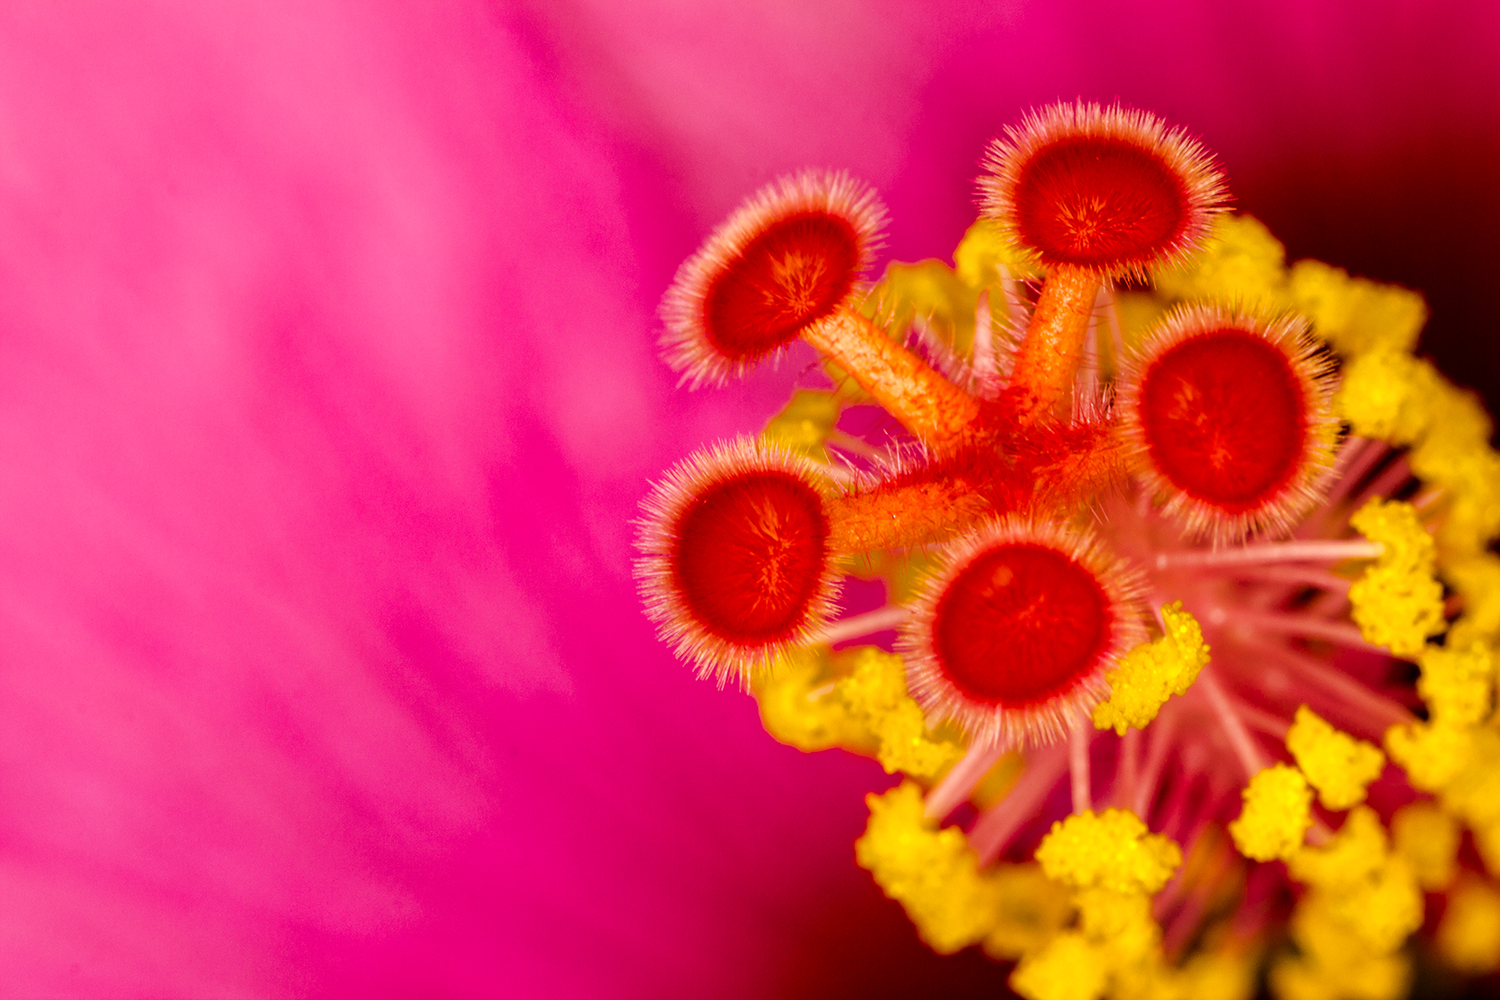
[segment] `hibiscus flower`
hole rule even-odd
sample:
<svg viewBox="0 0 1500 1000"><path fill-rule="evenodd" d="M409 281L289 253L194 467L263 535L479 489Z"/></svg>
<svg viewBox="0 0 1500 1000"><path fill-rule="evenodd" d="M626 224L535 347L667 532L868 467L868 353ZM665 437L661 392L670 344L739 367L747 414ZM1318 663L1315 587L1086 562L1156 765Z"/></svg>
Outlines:
<svg viewBox="0 0 1500 1000"><path fill-rule="evenodd" d="M705 441L756 431L808 354L717 395L680 393L656 352L659 297L705 230L762 181L805 165L850 168L880 186L894 217L887 252L903 260L948 253L973 215L971 180L985 142L1024 108L1061 97L1124 98L1191 127L1223 157L1239 200L1301 255L1426 291L1434 314L1423 344L1458 381L1492 388L1495 353L1482 350L1494 249L1495 21L1482 4L1435 19L1401 5L1210 12L1155 4L873 8L297 4L10 9L0 32L0 535L3 540L0 869L5 929L0 972L15 995L871 996L931 993L1005 979L975 953L939 960L852 861L866 791L890 785L876 764L843 754L804 755L766 739L752 702L696 682L653 637L630 580L632 520L647 479Z"/></svg>

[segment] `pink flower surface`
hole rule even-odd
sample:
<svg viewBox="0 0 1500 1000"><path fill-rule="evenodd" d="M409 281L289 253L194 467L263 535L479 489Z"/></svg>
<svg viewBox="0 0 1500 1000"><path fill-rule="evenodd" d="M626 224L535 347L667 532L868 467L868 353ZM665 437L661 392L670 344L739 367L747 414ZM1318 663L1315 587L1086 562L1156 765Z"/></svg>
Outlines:
<svg viewBox="0 0 1500 1000"><path fill-rule="evenodd" d="M1434 306L1429 348L1460 383L1497 385L1491 280L1500 250L1500 17L1484 2L1433 9L1417 2L1240 5L1035 3L908 5L765 3L334 4L6 5L0 17L0 989L12 996L880 997L999 990L1003 968L929 955L852 859L867 790L890 784L873 764L837 753L804 756L765 737L749 698L697 682L651 634L630 577L632 519L648 479L702 442L759 428L804 358L717 393L680 392L656 356L654 307L678 263L742 196L776 174L805 165L846 166L882 188L892 209L894 257L946 256L973 215L972 174L983 142L1030 105L1059 97L1120 98L1190 127L1224 158L1239 202L1305 255L1426 289Z"/></svg>

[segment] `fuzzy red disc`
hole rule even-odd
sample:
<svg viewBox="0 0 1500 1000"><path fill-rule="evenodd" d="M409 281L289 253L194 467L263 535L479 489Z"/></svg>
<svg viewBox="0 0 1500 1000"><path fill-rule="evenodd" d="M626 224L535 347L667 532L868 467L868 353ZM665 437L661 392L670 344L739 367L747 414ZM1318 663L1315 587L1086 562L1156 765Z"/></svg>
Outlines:
<svg viewBox="0 0 1500 1000"><path fill-rule="evenodd" d="M710 487L684 511L678 523L669 565L682 598L703 628L724 641L748 645L789 640L804 623L822 586L828 555L829 522L819 493L791 473L770 470L746 473Z"/></svg>
<svg viewBox="0 0 1500 1000"><path fill-rule="evenodd" d="M1038 703L1070 689L1078 679L1096 669L1110 642L1110 600L1093 573L1065 554L1047 546L1030 543L1000 545L977 556L949 584L933 610L932 645L936 660L948 680L971 699L989 704L1018 707Z"/></svg>
<svg viewBox="0 0 1500 1000"><path fill-rule="evenodd" d="M1152 361L1141 376L1139 395L1140 424L1148 451L1159 472L1185 494L1234 514L1252 510L1276 498L1298 472L1305 451L1308 417L1302 386L1292 364L1279 347L1242 329L1224 328L1198 335L1170 347Z"/></svg>
<svg viewBox="0 0 1500 1000"><path fill-rule="evenodd" d="M1014 196L1017 234L1049 266L1061 264L1108 270L1125 263L1144 263L1163 256L1182 240L1189 218L1190 196L1181 179L1158 153L1115 137L1083 135L1056 139L1030 157L1019 172Z"/></svg>
<svg viewBox="0 0 1500 1000"><path fill-rule="evenodd" d="M849 220L825 212L805 212L775 222L754 238L714 279L705 296L705 334L714 348L730 358L756 360L796 338L806 324L831 313L850 291L861 267L861 237Z"/></svg>

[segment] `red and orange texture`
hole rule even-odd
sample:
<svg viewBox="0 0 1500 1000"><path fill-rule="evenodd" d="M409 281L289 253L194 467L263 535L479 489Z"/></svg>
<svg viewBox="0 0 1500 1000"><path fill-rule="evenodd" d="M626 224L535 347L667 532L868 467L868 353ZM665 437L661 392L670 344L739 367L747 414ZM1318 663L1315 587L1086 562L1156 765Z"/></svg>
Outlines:
<svg viewBox="0 0 1500 1000"><path fill-rule="evenodd" d="M890 781L868 760L800 753L767 740L751 703L695 681L654 638L630 579L632 520L646 480L703 443L757 430L809 353L718 393L681 394L656 352L656 307L677 266L749 190L807 164L846 168L877 185L894 218L884 255L907 261L949 252L974 214L972 182L984 144L1024 108L1076 96L1149 108L1203 138L1227 166L1238 208L1263 219L1292 252L1424 291L1433 312L1422 345L1454 379L1496 395L1494 293L1500 226L1500 23L1490 5L1270 4L1022 4L916 6L506 4L11 7L0 13L0 658L0 977L14 996L997 996L1006 972L975 955L933 957L850 857L866 818L861 795Z"/></svg>

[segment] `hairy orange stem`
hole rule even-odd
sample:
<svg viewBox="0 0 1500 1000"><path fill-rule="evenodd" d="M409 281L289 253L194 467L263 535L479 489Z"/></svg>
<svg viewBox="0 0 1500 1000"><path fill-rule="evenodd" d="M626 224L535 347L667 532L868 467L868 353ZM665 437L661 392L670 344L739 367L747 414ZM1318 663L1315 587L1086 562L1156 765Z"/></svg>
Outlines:
<svg viewBox="0 0 1500 1000"><path fill-rule="evenodd" d="M959 443L978 416L979 403L908 350L888 337L867 318L844 309L823 321L809 326L801 334L805 340L845 370L878 403L912 433L934 448L942 450Z"/></svg>
<svg viewBox="0 0 1500 1000"><path fill-rule="evenodd" d="M1099 287L1099 279L1089 272L1075 267L1059 265L1048 274L1023 340L1016 354L1010 386L1023 418L1029 421L1046 418L1070 392L1082 358L1085 339Z"/></svg>
<svg viewBox="0 0 1500 1000"><path fill-rule="evenodd" d="M962 483L948 481L920 483L836 497L829 501L828 513L831 524L829 547L840 554L854 554L876 550L910 547L945 540L992 513L989 503Z"/></svg>

